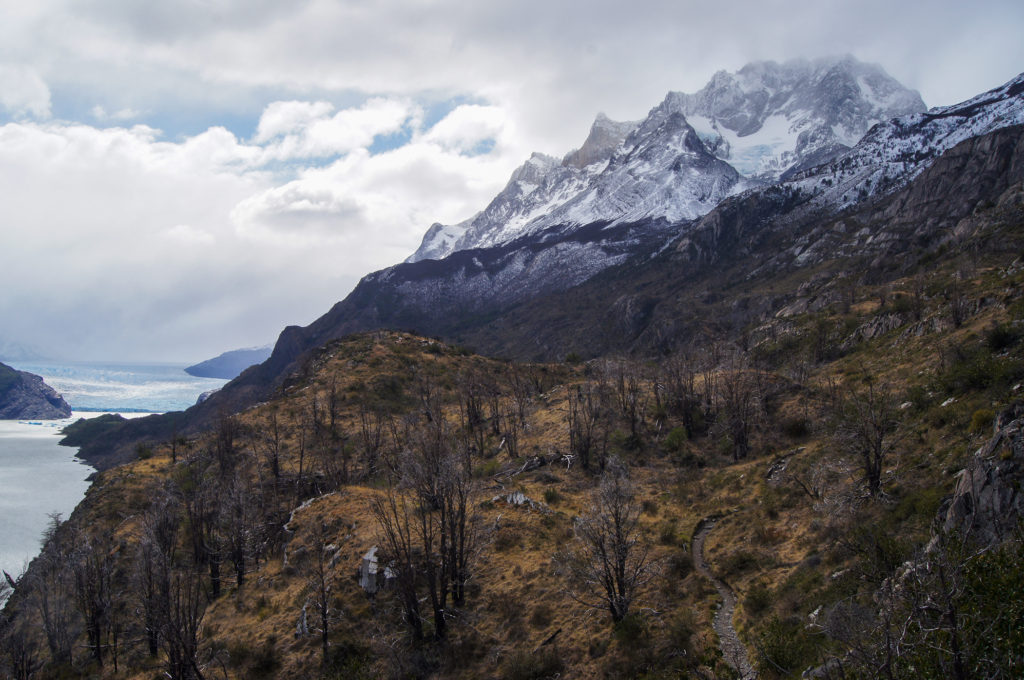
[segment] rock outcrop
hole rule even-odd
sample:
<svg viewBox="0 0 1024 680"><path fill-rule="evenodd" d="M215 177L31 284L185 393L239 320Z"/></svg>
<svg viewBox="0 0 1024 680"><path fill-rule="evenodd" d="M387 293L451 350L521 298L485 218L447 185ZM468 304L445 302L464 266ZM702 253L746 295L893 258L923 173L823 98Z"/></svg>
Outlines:
<svg viewBox="0 0 1024 680"><path fill-rule="evenodd" d="M71 408L55 390L46 384L40 376L30 373L16 370L0 362L0 419L63 419L71 416Z"/></svg>
<svg viewBox="0 0 1024 680"><path fill-rule="evenodd" d="M947 531L959 530L969 532L976 541L984 545L997 544L1011 535L1024 516L1024 496L1021 491L1024 480L1024 403L1018 402L1002 412L995 422L993 437L981 447L961 474L952 498L943 515L943 528Z"/></svg>

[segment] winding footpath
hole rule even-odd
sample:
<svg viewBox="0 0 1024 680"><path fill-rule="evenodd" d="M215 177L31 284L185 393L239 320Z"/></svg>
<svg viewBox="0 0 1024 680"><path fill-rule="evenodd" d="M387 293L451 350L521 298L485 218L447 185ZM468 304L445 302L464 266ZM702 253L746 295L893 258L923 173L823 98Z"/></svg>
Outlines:
<svg viewBox="0 0 1024 680"><path fill-rule="evenodd" d="M737 670L741 680L753 680L757 678L757 673L750 662L746 648L740 640L732 621L737 598L732 589L723 581L715 577L711 572L704 555L704 542L718 518L704 518L698 524L692 542L692 557L696 570L711 581L722 598L722 604L714 615L713 626L719 638L720 648L727 663Z"/></svg>

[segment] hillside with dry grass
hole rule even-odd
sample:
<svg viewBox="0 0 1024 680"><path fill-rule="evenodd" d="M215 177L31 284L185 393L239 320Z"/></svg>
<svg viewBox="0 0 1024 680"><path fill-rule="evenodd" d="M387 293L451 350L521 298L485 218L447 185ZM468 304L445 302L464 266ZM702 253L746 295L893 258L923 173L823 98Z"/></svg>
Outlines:
<svg viewBox="0 0 1024 680"><path fill-rule="evenodd" d="M989 249L959 254L881 284L844 287L825 304L798 304L737 336L707 337L672 355L646 360L618 358L531 365L492 360L436 340L389 331L350 336L322 347L272 400L221 418L202 436L151 443L139 449L140 460L102 472L73 516L53 526L47 548L15 590L5 616L4 662L11 677L494 677L729 677L736 673L712 622L722 602L718 581L736 594L732 625L760 677L791 677L815 666L820 677L940 677L973 663L962 677L1011 677L1020 670L1020 542L976 545L966 537L938 558L922 549L946 534L937 521L973 453L991 438L1024 381L1024 268L1017 253ZM910 589L900 571L913 562L936 566L956 587L921 578ZM716 582L694 569L693 534L706 518L715 518L701 554ZM620 555L633 577L603 582L605 548ZM960 622L913 607L909 591L961 614ZM833 284L810 273L793 290ZM988 227L1020 230L1001 213ZM1022 452L1007 443L997 454L1009 462ZM365 558L376 547L375 575L367 576Z"/></svg>
<svg viewBox="0 0 1024 680"><path fill-rule="evenodd" d="M485 357L449 341L386 330L320 338L313 348L296 345L188 412L124 423L99 419L69 427L66 435L104 467L70 519L53 518L42 553L23 576L6 579L13 593L0 621L0 669L9 677L206 678L677 678L763 677L1014 678L1024 673L1024 598L1021 593L1024 462L1024 219L1020 128L959 145L895 197L837 216L779 213L790 199L767 191L724 204L673 250L625 263L566 293L548 295L466 331L494 354L549 359L535 364Z"/></svg>

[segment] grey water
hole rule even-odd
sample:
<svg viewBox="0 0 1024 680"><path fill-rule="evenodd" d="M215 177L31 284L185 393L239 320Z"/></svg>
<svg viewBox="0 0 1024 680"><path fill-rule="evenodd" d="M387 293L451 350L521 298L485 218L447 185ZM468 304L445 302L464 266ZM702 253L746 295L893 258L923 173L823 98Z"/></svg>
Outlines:
<svg viewBox="0 0 1024 680"><path fill-rule="evenodd" d="M57 513L67 518L84 495L89 485L87 478L95 470L74 457L77 449L59 446L59 428L69 421L0 421L0 568L16 578L40 549L40 539L49 522L49 514Z"/></svg>

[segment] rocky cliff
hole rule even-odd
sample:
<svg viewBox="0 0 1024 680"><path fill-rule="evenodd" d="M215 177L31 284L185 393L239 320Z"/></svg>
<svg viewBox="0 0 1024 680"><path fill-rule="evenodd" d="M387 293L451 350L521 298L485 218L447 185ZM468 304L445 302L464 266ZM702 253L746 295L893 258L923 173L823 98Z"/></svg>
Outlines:
<svg viewBox="0 0 1024 680"><path fill-rule="evenodd" d="M1024 517L1024 496L1020 493L1024 480L1024 403L1017 402L1004 410L994 424L993 436L975 454L961 474L952 498L941 517L943 528L947 531L958 530L968 532L982 545L993 545L1011 537Z"/></svg>
<svg viewBox="0 0 1024 680"><path fill-rule="evenodd" d="M71 408L58 393L45 383L40 376L30 373L16 370L0 362L0 419L58 419L70 417Z"/></svg>

